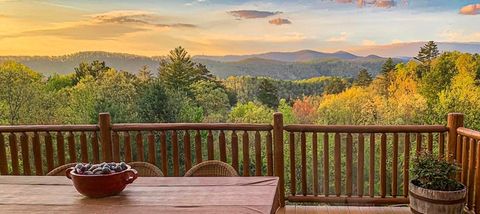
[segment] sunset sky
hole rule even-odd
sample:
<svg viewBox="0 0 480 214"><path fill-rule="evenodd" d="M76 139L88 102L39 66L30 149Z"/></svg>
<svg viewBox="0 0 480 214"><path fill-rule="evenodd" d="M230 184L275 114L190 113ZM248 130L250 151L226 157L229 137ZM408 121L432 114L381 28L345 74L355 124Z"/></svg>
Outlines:
<svg viewBox="0 0 480 214"><path fill-rule="evenodd" d="M18 1L0 0L0 55L59 55L91 50L131 53L151 56L156 55L164 55L171 49L180 45L186 47L189 53L213 55L257 53L272 51L292 51L306 49L331 52L339 50L353 51L367 47L400 43L432 40L446 42L480 42L480 1L450 0L295 0L256 1L236 0L223 1L211 0L107 1Z"/></svg>

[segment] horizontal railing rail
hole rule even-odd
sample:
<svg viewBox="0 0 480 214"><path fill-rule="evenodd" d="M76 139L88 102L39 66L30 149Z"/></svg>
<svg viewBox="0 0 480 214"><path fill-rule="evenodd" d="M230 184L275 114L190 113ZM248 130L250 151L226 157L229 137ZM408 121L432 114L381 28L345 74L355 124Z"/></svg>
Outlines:
<svg viewBox="0 0 480 214"><path fill-rule="evenodd" d="M247 124L225 123L170 123L166 124L158 123L131 123L127 124L112 124L112 131L144 131L157 130L155 131L164 130L228 130L232 131L234 130L251 131L271 131L273 128L273 126L269 124Z"/></svg>
<svg viewBox="0 0 480 214"><path fill-rule="evenodd" d="M339 133L421 133L440 132L444 132L448 131L448 127L440 125L317 125L297 124L292 125L286 125L284 130L290 132L316 132Z"/></svg>
<svg viewBox="0 0 480 214"><path fill-rule="evenodd" d="M475 211L475 213L480 213L480 195L479 191L480 187L480 145L479 147L480 139L480 132L462 127L456 129L457 135L456 159L457 163L461 166L461 172L457 174L457 179L465 185L467 189L467 198L466 209L471 211Z"/></svg>
<svg viewBox="0 0 480 214"><path fill-rule="evenodd" d="M28 125L6 126L0 126L0 133L19 132L54 132L59 131L63 132L74 131L72 132L81 131L99 131L100 129L98 125L92 125L88 124L90 125Z"/></svg>

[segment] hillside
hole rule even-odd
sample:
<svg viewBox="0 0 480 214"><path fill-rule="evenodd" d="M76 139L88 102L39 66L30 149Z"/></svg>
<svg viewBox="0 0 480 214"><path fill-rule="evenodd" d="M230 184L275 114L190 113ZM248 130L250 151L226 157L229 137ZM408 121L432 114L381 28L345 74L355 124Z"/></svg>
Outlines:
<svg viewBox="0 0 480 214"><path fill-rule="evenodd" d="M372 55L365 57L361 57L345 52L339 52L328 54L312 51L300 51L289 53L274 53L265 54L262 56L273 59L268 59L260 57L242 56L238 56L236 61L222 60L214 60L201 57L194 57L194 61L205 64L211 72L221 78L225 78L231 76L241 76L245 75L256 76L263 76L287 80L304 79L319 76L334 76L351 77L356 75L358 71L364 68L374 75L377 74L386 59L381 57ZM48 75L54 73L59 73L63 74L73 72L75 67L82 62L90 62L96 60L105 61L108 66L121 70L136 73L142 66L146 65L155 73L161 57L150 57L120 53L98 52L82 52L73 54L61 56L1 56L0 61L12 60L20 62L30 67L34 70Z"/></svg>

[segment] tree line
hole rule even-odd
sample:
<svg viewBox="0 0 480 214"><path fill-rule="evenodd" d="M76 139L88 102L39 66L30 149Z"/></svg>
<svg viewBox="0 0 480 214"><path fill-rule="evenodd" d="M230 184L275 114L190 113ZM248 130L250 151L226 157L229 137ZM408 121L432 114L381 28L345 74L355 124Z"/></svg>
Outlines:
<svg viewBox="0 0 480 214"><path fill-rule="evenodd" d="M176 48L160 61L158 68L142 67L136 75L110 67L103 61L84 62L79 64L71 74L44 76L19 63L12 61L3 62L0 66L0 124L70 124L95 123L99 112L111 112L113 122L248 122L267 123L271 122L271 114L275 111L283 112L287 123L348 124L445 124L445 115L449 112L461 112L466 114L467 124L474 128L480 128L480 58L478 54L451 52L440 53L434 42L428 42L420 51L417 57L406 63L396 63L391 59L387 60L382 67L379 75L374 77L366 70L357 71L358 75L354 78L328 77L319 77L303 80L279 80L263 77L238 76L221 79L214 76L205 65L193 62L187 51L181 47Z"/></svg>

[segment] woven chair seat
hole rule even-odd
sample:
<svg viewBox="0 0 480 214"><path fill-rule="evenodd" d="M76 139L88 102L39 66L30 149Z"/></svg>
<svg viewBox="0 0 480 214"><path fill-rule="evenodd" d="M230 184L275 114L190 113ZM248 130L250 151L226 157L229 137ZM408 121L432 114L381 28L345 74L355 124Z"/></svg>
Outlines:
<svg viewBox="0 0 480 214"><path fill-rule="evenodd" d="M164 177L164 175L162 171L157 167L154 165L147 162L131 162L127 164L129 165L138 172L138 176L141 177Z"/></svg>
<svg viewBox="0 0 480 214"><path fill-rule="evenodd" d="M66 176L66 171L68 168L75 167L76 163L71 163L63 165L62 165L54 169L46 174L46 176Z"/></svg>
<svg viewBox="0 0 480 214"><path fill-rule="evenodd" d="M186 172L185 177L237 177L238 175L237 171L231 166L228 164L224 162L216 160L209 160L196 165Z"/></svg>

